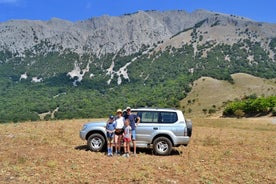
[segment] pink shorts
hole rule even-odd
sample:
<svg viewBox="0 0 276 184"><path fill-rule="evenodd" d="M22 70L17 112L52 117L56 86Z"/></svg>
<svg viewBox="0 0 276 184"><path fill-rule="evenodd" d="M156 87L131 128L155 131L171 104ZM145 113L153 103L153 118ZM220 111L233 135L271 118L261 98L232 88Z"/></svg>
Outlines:
<svg viewBox="0 0 276 184"><path fill-rule="evenodd" d="M123 138L124 142L131 142L131 138L124 138L124 140Z"/></svg>

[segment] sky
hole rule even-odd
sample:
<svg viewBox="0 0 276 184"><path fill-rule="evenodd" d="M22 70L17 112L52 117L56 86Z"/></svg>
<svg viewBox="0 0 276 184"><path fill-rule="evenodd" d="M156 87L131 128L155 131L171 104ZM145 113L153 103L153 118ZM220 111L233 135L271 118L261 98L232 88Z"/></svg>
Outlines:
<svg viewBox="0 0 276 184"><path fill-rule="evenodd" d="M133 13L142 10L157 10L161 11L174 10L183 10L189 12L194 11L198 9L202 9L214 12L222 13L239 16L251 19L255 21L262 22L276 23L276 0L0 0L0 22L4 22L13 19L19 19L42 20L44 21L49 20L54 17L75 22L76 21L85 20L91 18L105 15L114 16L118 16L129 13Z"/></svg>

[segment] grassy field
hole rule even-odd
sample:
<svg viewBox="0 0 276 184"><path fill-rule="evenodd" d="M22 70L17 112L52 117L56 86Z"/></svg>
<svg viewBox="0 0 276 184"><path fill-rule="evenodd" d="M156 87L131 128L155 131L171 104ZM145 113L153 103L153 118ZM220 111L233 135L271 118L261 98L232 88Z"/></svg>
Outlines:
<svg viewBox="0 0 276 184"><path fill-rule="evenodd" d="M108 157L103 153L98 153L87 151L85 146L86 142L80 140L78 133L83 123L89 120L75 120L43 122L30 122L15 124L0 124L0 183L170 183L174 184L179 183L276 183L276 118L256 118L254 119L193 119L193 133L191 143L187 148L183 146L176 148L171 156L156 156L152 154L151 150L139 150L137 157L124 158L120 157Z"/></svg>

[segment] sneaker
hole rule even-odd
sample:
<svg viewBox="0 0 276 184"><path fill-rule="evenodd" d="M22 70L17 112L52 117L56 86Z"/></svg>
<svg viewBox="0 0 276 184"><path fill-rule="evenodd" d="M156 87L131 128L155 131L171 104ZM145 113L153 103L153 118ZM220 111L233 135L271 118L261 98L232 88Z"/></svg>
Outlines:
<svg viewBox="0 0 276 184"><path fill-rule="evenodd" d="M127 153L126 156L127 158L131 156Z"/></svg>
<svg viewBox="0 0 276 184"><path fill-rule="evenodd" d="M127 155L126 153L121 156L123 157L127 157L128 153Z"/></svg>

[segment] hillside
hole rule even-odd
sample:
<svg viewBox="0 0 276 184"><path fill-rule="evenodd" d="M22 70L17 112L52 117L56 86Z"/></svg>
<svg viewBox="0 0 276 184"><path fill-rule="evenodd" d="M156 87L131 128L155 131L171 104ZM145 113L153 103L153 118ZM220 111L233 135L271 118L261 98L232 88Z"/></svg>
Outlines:
<svg viewBox="0 0 276 184"><path fill-rule="evenodd" d="M194 82L191 92L187 96L186 98L181 101L181 105L187 116L194 117L217 116L221 116L224 105L229 101L233 101L237 99L241 99L247 96L253 95L260 96L276 96L276 79L272 80L264 79L250 75L242 73L238 73L230 76L233 78L233 82L222 81L208 77L202 77ZM210 109L212 113L209 113ZM204 109L206 110L204 113Z"/></svg>
<svg viewBox="0 0 276 184"><path fill-rule="evenodd" d="M244 73L267 79L276 79L276 25L247 19L239 16L199 10L189 13L183 10L173 10L171 11L141 11L116 17L112 16L103 16L75 22L54 18L48 21L32 20L12 20L0 23L0 122L13 122L44 119L64 119L105 117L114 112L116 108L123 108L127 106L138 107L150 106L182 108L179 102L189 93L194 82L202 77L210 77L214 79L232 82L231 74Z"/></svg>

